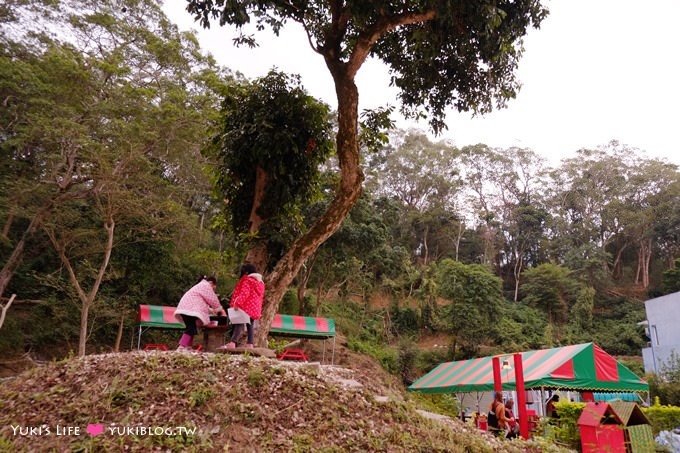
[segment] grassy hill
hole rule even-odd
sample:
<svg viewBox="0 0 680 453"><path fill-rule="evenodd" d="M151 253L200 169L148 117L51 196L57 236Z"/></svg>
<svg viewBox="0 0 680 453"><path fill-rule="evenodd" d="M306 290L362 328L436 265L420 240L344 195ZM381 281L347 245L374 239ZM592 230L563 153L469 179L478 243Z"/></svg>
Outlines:
<svg viewBox="0 0 680 453"><path fill-rule="evenodd" d="M234 451L249 452L310 451L341 452L352 451L427 452L560 451L545 444L500 441L454 419L424 417L413 399L393 377L386 374L366 356L356 357L356 366L343 367L280 361L247 355L208 354L150 351L137 351L72 358L33 368L3 382L0 388L0 451Z"/></svg>

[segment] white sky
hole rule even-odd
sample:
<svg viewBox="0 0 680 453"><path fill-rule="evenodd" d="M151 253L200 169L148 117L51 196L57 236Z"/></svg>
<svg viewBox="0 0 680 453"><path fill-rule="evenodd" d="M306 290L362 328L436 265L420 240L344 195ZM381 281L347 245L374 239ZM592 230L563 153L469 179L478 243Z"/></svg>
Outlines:
<svg viewBox="0 0 680 453"><path fill-rule="evenodd" d="M676 23L680 14L680 0L552 0L543 2L551 11L539 30L531 30L525 41L525 52L517 73L523 86L516 99L509 101L507 108L473 120L469 114L450 112L446 120L448 128L440 138L449 138L458 146L480 143L503 148L514 146L530 148L555 163L581 148L595 148L614 140L641 150L650 158L664 158L680 166L680 143L677 133L680 123L680 30ZM184 9L187 2L181 0L165 0L164 12L183 30L190 29L197 31L201 47L212 54L220 64L251 78L263 76L273 67L286 72L300 74L307 92L332 106L337 106L332 80L320 56L311 50L300 27L291 22L276 40L269 31L256 34L260 47L254 49L233 47L231 39L235 34L233 27L220 27L215 23L210 30L203 30ZM378 61L368 61L361 69L356 80L360 95L360 109L378 107L389 103L396 106L396 90L390 87L387 68ZM395 117L398 126L405 128L413 126L427 131L427 124L407 123Z"/></svg>

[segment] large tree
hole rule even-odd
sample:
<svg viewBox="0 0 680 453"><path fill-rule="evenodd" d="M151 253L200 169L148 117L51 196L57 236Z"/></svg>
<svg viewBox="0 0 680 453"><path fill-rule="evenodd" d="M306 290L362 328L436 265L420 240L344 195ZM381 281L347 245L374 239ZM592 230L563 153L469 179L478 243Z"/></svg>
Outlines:
<svg viewBox="0 0 680 453"><path fill-rule="evenodd" d="M170 215L183 195L169 188L177 182L194 178L206 179L199 164L187 157L198 157L207 124L215 120L220 97L210 88L224 86L213 60L200 54L194 35L181 33L165 18L156 0L64 0L47 4L38 1L16 4L17 21L0 30L2 77L0 91L5 108L0 115L0 152L4 160L0 172L0 183L9 195L0 206L4 237L12 250L0 272L0 296L21 264L27 240L42 230L50 239L81 309L79 354L85 354L89 312L108 273L114 247L134 241L170 239L163 234L179 216ZM11 28L34 30L24 35ZM193 181L193 191L201 184ZM179 165L178 154L185 156Z"/></svg>
<svg viewBox="0 0 680 453"><path fill-rule="evenodd" d="M299 212L300 206L307 204L314 198L320 176L319 166L327 160L333 149L332 126L329 107L308 95L300 84L299 77L273 71L251 83L235 83L223 102L222 115L222 130L215 140L214 154L217 159L217 184L226 201L226 211L234 232L250 244L246 259L264 273L270 261L276 262L280 250L292 242L289 238L302 228Z"/></svg>
<svg viewBox="0 0 680 453"><path fill-rule="evenodd" d="M444 329L453 335L451 347L453 357L458 359L459 348L469 357L478 351L478 347L494 335L498 335L496 324L503 298L500 278L496 277L487 266L476 264L465 264L448 259L444 259L434 266L436 282L439 296L446 300L444 321Z"/></svg>
<svg viewBox="0 0 680 453"><path fill-rule="evenodd" d="M358 116L359 94L355 81L358 71L369 57L379 58L390 67L392 84L398 88L403 113L416 116L424 110L434 130L439 131L445 127L444 118L447 108L484 113L514 97L519 85L514 73L522 52L522 38L531 26L537 27L548 12L537 0L490 0L456 1L424 0L408 2L352 0L309 1L305 0L188 0L188 10L206 28L214 20L241 28L253 20L259 29L270 26L277 34L288 20L301 24L314 51L322 55L334 82L338 104L338 128L336 143L340 175L334 198L325 212L309 230L294 243L267 277L267 295L257 342L262 343L285 291L309 256L336 231L360 195L363 181L358 134ZM255 37L242 34L236 42L255 45Z"/></svg>

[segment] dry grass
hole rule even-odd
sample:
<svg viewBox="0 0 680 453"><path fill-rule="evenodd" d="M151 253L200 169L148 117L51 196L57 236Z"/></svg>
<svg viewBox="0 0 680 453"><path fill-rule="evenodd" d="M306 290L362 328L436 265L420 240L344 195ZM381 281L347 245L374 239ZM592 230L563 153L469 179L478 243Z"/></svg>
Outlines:
<svg viewBox="0 0 680 453"><path fill-rule="evenodd" d="M345 452L349 451L438 452L545 451L545 448L518 443L503 443L456 420L433 420L420 415L409 397L391 376L386 375L366 361L355 369L284 362L259 357L218 354L189 354L153 351L97 355L69 359L34 368L0 384L0 451L134 451ZM101 434L93 435L86 430L102 428ZM63 433L69 427L80 432Z"/></svg>

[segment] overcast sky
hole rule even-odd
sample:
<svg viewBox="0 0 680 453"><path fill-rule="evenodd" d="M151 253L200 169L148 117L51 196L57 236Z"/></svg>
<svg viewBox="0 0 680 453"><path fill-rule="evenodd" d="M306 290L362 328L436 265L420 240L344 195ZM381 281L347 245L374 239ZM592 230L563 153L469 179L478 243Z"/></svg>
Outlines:
<svg viewBox="0 0 680 453"><path fill-rule="evenodd" d="M470 115L451 111L447 117L448 130L440 137L450 139L458 146L480 143L503 148L515 146L530 148L555 163L580 148L595 148L614 140L644 151L647 158L660 157L680 165L680 141L677 137L680 119L680 28L676 25L680 14L680 0L552 0L544 3L551 11L539 30L531 30L525 40L525 52L517 73L523 86L516 99L510 100L507 108L473 120ZM290 23L277 40L269 32L256 34L261 46L255 49L236 48L232 45L233 29L214 24L210 30L202 30L184 9L186 2L182 0L166 0L164 11L182 30L193 29L197 31L201 47L214 55L219 63L252 78L263 76L273 67L286 72L300 74L304 85L310 94L333 106L337 105L332 80L320 56L311 50L301 29L296 24ZM387 69L379 61L368 61L360 71L357 80L360 96L360 109L376 107L396 102L396 91L390 87ZM426 130L427 124L406 123L396 118L400 127L414 126Z"/></svg>

